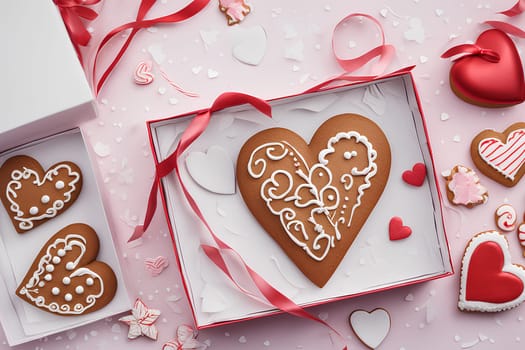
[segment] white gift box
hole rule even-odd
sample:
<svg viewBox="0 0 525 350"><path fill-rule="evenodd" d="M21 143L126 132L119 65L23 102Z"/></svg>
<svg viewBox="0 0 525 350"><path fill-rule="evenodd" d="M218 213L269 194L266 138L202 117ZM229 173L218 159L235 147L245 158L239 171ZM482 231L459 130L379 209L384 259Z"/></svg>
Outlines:
<svg viewBox="0 0 525 350"><path fill-rule="evenodd" d="M71 43L66 29L58 11L52 0L46 1L34 0L20 1L10 0L2 3L2 10L0 14L0 41L3 53L0 57L0 65L3 69L3 82L0 86L0 99L2 106L2 121L0 125L0 149L5 149L78 126L80 121L95 117L92 94L75 51Z"/></svg>
<svg viewBox="0 0 525 350"><path fill-rule="evenodd" d="M4 68L4 83L0 88L3 111L0 127L0 165L12 156L27 155L37 159L45 170L50 166L61 161L72 161L81 168L83 176L83 187L77 199L65 212L24 234L17 234L5 208L0 206L0 311L0 318L8 343L13 346L96 321L129 310L131 304L125 286L93 168L82 133L78 127L84 121L96 117L92 94L59 12L52 1L29 0L25 1L9 1L3 4L0 25L0 42L4 50L0 62ZM60 316L43 311L25 302L14 293L44 243L61 228L74 223L82 223L90 226L96 231L100 241L100 248L97 259L106 263L115 271L118 283L116 295L108 305L94 312L77 316Z"/></svg>
<svg viewBox="0 0 525 350"><path fill-rule="evenodd" d="M282 98L271 101L273 118L268 118L247 104L214 113L206 130L191 145L179 159L179 167L183 183L196 202L213 232L235 250L245 262L275 288L299 305L306 307L451 275L453 270L442 219L440 192L434 169L430 147L420 106L411 74L405 72L368 82L334 88L326 91ZM390 175L383 193L358 235L338 267L324 287L319 288L306 278L256 220L244 202L235 179L236 160L241 147L248 138L259 131L273 127L284 127L292 130L308 142L319 125L330 117L345 113L361 114L378 124L386 135L390 144L392 156ZM162 179L162 197L182 275L197 327L204 328L273 314L280 311L252 299L240 292L206 256L200 246L204 242L210 244L209 235L195 214L189 207L175 176L171 174ZM174 151L180 137L195 113L149 122L150 138L157 163L163 161ZM402 181L402 173L421 161L426 165L427 177L421 187L412 186ZM413 231L408 238L395 241L389 239L389 220L398 215Z"/></svg>

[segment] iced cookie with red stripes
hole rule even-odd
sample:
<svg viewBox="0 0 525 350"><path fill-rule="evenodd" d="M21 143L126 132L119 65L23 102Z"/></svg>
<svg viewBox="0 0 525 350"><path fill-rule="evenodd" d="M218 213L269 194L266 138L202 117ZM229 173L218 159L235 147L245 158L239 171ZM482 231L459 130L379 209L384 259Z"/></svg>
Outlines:
<svg viewBox="0 0 525 350"><path fill-rule="evenodd" d="M507 187L511 187L517 184L525 173L525 122L519 122L509 126L504 132L499 132L492 130L485 130L481 132L472 140L471 147L471 156L477 168L485 175L495 181Z"/></svg>

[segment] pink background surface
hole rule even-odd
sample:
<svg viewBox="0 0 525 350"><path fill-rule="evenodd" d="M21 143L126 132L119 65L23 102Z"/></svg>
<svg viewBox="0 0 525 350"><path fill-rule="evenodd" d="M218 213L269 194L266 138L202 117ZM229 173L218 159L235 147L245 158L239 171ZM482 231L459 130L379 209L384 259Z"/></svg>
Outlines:
<svg viewBox="0 0 525 350"><path fill-rule="evenodd" d="M367 13L378 18L383 25L388 43L394 44L398 51L390 70L416 64L414 74L428 126L438 174L458 164L474 167L468 153L471 138L484 128L492 128L501 131L514 122L521 120L525 106L491 110L466 104L453 95L448 84L449 61L438 58L449 47L474 40L487 26L480 23L486 20L499 19L519 24L521 17L511 20L495 13L513 6L511 1L483 1L441 2L421 0L377 2L268 0L252 2L252 13L236 28L227 26L225 18L214 1L195 17L181 24L156 26L138 34L97 99L99 118L82 126L95 160L95 166L131 298L140 297L149 306L163 312L158 320L159 338L156 342L145 338L128 341L126 325L117 322L118 316L17 347L21 349L161 349L163 343L173 338L178 325L193 322L181 283L165 219L159 209L141 244L126 244L134 226L142 221L153 174L153 163L144 121L180 114L209 106L217 95L225 91L239 91L266 98L295 94L341 72L332 54L330 42L333 28L340 19L353 12ZM380 348L405 350L429 348L444 349L513 349L522 347L525 312L521 306L507 312L488 314L459 312L457 308L459 277L458 273L451 277L312 308L310 312L326 320L346 338L350 349L365 349L348 325L348 314L357 309L371 310L380 306L389 312L392 323L390 331ZM200 331L197 339L208 343L212 349L334 349L327 329L316 323L286 315L272 317ZM471 209L446 207L445 219L454 268L458 272L466 244L475 233L495 228L493 216L496 208L506 201L514 205L520 219L525 211L522 182L510 190L480 176L491 196L487 204ZM101 16L89 25L94 37L85 53L89 76L95 48L105 33L135 17L139 1L104 0L97 8ZM267 48L262 62L257 66L244 65L232 57L233 31L261 25L267 33ZM190 98L178 92L160 76L159 65L154 65L155 81L148 86L139 86L133 83L133 72L139 62L151 59L151 50L165 54L161 67L173 81L185 89L199 94L200 98ZM368 35L376 30L367 21L352 27L341 40L342 53L354 56L371 47ZM159 277L153 277L145 270L143 259L160 255L168 257L170 265ZM181 7L177 1L157 1L148 18L169 14ZM106 66L124 40L118 36L101 54L100 67ZM508 238L514 263L525 264L515 233L509 233ZM286 59L286 52L302 43L302 60ZM0 349L9 348L1 333ZM523 39L516 39L518 50L524 47Z"/></svg>

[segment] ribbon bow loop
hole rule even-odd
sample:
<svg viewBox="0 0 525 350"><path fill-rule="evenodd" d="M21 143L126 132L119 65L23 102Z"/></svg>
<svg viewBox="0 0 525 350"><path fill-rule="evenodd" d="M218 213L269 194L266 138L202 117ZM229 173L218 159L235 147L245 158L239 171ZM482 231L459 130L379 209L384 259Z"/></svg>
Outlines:
<svg viewBox="0 0 525 350"><path fill-rule="evenodd" d="M496 63L500 61L500 55L496 51L489 49L482 48L475 44L462 44L451 48L441 55L441 58L452 58L453 61L467 56L478 56L484 59L489 62Z"/></svg>

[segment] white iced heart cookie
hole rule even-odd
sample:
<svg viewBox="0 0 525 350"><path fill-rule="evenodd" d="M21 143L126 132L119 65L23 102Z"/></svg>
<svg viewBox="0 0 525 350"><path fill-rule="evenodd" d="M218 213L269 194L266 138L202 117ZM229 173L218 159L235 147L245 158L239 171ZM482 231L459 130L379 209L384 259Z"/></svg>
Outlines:
<svg viewBox="0 0 525 350"><path fill-rule="evenodd" d="M315 284L320 287L324 286L334 272L358 234L380 197L386 184L389 175L391 158L389 145L385 135L376 123L362 116L354 114L343 114L328 119L315 132L309 144L301 137L292 131L284 128L273 128L261 131L246 141L239 153L237 164L237 179L242 196L247 206L263 228L279 245L300 270Z"/></svg>
<svg viewBox="0 0 525 350"><path fill-rule="evenodd" d="M9 158L0 168L0 198L17 232L24 233L59 215L69 208L76 200L82 188L82 174L80 168L74 163L67 161L56 163L45 171L37 160L28 156L21 155Z"/></svg>
<svg viewBox="0 0 525 350"><path fill-rule="evenodd" d="M235 193L235 175L232 160L222 147L216 145L209 147L206 153L200 152L191 152L186 159L186 166L190 175L197 184L209 191L220 194L231 194Z"/></svg>
<svg viewBox="0 0 525 350"><path fill-rule="evenodd" d="M383 341L389 333L391 321L388 312L380 307L370 312L362 310L357 310L351 313L349 320L350 325L357 337L368 347L375 350Z"/></svg>
<svg viewBox="0 0 525 350"><path fill-rule="evenodd" d="M43 246L17 289L16 294L25 301L45 311L62 316L80 315L95 311L107 305L114 297L117 286L116 276L111 268L107 264L96 260L99 250L99 240L95 231L86 224L72 224L64 228L50 238Z"/></svg>

